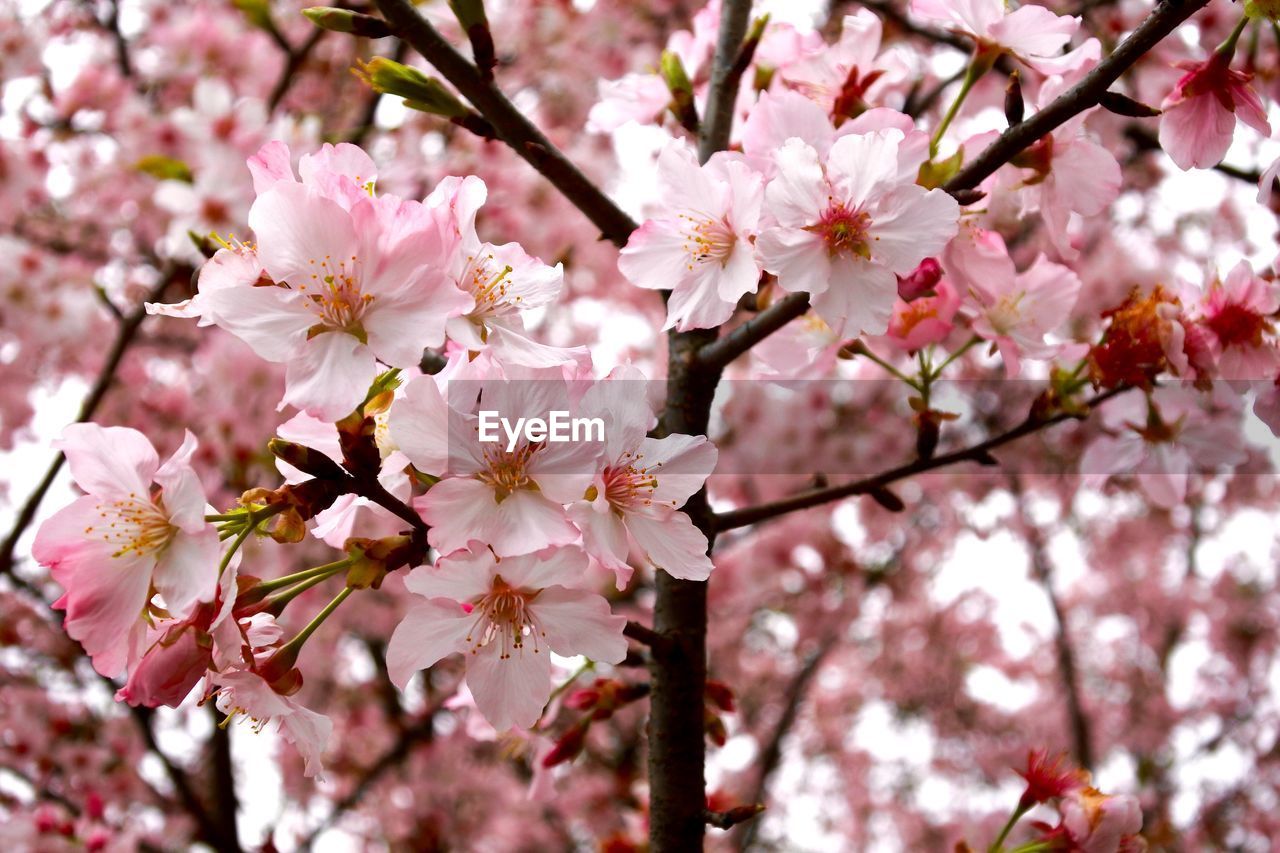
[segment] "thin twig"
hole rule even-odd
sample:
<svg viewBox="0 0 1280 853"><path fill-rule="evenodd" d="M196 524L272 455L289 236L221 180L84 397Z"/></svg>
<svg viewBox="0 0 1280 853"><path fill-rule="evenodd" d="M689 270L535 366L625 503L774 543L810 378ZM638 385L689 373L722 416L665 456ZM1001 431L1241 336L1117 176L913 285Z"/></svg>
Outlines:
<svg viewBox="0 0 1280 853"><path fill-rule="evenodd" d="M430 62L494 127L500 139L544 176L600 229L604 238L621 247L638 225L572 163L545 135L526 118L494 84L485 80L479 69L449 44L431 24L424 19L408 0L376 0L376 4L397 36Z"/></svg>
<svg viewBox="0 0 1280 853"><path fill-rule="evenodd" d="M793 293L783 298L741 325L696 352L695 359L699 366L709 369L722 369L770 335L784 327L792 320L801 316L809 309L810 299L808 293Z"/></svg>
<svg viewBox="0 0 1280 853"><path fill-rule="evenodd" d="M811 490L771 503L715 514L716 530L723 531L758 523L784 514L825 504L848 497L874 493L899 480L961 462L980 462L991 465L991 451L1025 436L1067 420L1080 419L1077 415L1062 413L1049 418L1029 417L1017 426L1003 433L971 446L927 459L919 459L870 477L832 487ZM1130 386L1119 386L1097 394L1084 405L1091 409L1122 392L1130 390Z"/></svg>

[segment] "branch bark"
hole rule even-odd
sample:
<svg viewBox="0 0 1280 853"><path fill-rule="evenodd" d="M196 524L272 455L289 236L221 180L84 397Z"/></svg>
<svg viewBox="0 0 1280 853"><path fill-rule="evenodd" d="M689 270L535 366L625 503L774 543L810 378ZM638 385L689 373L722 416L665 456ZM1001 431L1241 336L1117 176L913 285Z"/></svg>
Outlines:
<svg viewBox="0 0 1280 853"><path fill-rule="evenodd" d="M852 496L872 494L899 480L965 461L992 464L991 451L1018 439L1067 420L1078 419L1073 415L1062 413L1049 418L1040 419L1031 416L1012 429L974 445L927 459L919 459L870 477L832 487L812 489L778 501L717 514L714 519L716 532L720 532L757 523L792 512L821 505ZM1122 392L1130 390L1129 386L1120 386L1097 394L1084 404L1091 409Z"/></svg>
<svg viewBox="0 0 1280 853"><path fill-rule="evenodd" d="M703 849L706 803L704 713L706 672L707 583L676 579L662 570L655 577L654 630L668 642L651 648L650 679L650 714L648 722L648 761L650 800L649 840L652 853L687 853ZM667 397L660 428L663 434L703 435L707 432L711 405L722 370L697 363L697 352L717 338L717 328L669 335ZM744 40L752 6L751 0L726 0L722 7L707 110L700 128L699 156L703 162L729 142L740 75L731 72ZM709 550L714 546L714 520L703 488L682 508L707 537Z"/></svg>
<svg viewBox="0 0 1280 853"><path fill-rule="evenodd" d="M598 227L604 237L619 246L624 245L637 224L588 178L536 127L516 108L494 84L485 80L479 69L451 46L414 8L408 0L376 0L376 5L398 37L408 44L434 66L494 127L500 139L545 177Z"/></svg>

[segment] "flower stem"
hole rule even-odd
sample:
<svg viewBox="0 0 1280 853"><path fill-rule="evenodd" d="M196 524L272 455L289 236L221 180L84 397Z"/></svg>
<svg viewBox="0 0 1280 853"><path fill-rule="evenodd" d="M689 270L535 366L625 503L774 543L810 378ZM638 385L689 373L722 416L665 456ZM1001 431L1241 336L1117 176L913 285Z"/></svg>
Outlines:
<svg viewBox="0 0 1280 853"><path fill-rule="evenodd" d="M281 607L288 604L295 597L332 577L348 567L353 560L349 558L344 560L318 567L287 578L281 578L266 583L282 587L286 585L278 582L289 580L288 588L266 598L263 603L270 607Z"/></svg>
<svg viewBox="0 0 1280 853"><path fill-rule="evenodd" d="M1215 49L1215 53L1228 57L1234 56L1238 41L1250 19L1246 15L1241 17L1234 29L1224 42Z"/></svg>
<svg viewBox="0 0 1280 853"><path fill-rule="evenodd" d="M351 587L344 587L300 632L281 649L299 649L330 615L343 603L353 590Z"/></svg>
<svg viewBox="0 0 1280 853"><path fill-rule="evenodd" d="M258 589L267 592L289 587L301 582L311 580L318 577L322 579L329 577L350 566L352 558L348 557L341 560L308 569L278 578L263 581L258 584Z"/></svg>
<svg viewBox="0 0 1280 853"><path fill-rule="evenodd" d="M891 364L878 356L867 347L860 342L855 342L856 346L851 348L854 353L864 356L894 376L917 390L921 390L918 382L900 371Z"/></svg>
<svg viewBox="0 0 1280 853"><path fill-rule="evenodd" d="M998 853L1003 850L1003 846L1004 842L1013 828L1030 807L1021 804L1015 809L995 840L989 848L988 853Z"/></svg>
<svg viewBox="0 0 1280 853"><path fill-rule="evenodd" d="M936 157L942 137L954 119L975 84L985 73L989 66L985 64L979 64L976 58L970 62L962 81L961 87L930 141L929 152L931 160Z"/></svg>

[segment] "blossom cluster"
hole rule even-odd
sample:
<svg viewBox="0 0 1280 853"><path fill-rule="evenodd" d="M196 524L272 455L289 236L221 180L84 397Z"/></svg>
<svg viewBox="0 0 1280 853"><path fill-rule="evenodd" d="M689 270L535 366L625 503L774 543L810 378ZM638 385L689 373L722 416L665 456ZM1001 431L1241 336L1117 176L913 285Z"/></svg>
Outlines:
<svg viewBox="0 0 1280 853"><path fill-rule="evenodd" d="M1019 679L1054 682L1038 659L1007 654L977 596L944 603L930 584L951 547L998 532L974 520L988 496L1016 496L1017 525L1052 604L1059 662L1072 641L1103 651L1086 664L1138 696L1210 612L1210 644L1251 686L1275 631L1265 595L1235 575L1196 576L1202 510L1270 501L1266 488L1228 475L1263 462L1244 431L1252 416L1280 436L1280 281L1265 260L1224 260L1190 239L1166 238L1142 194L1156 169L1141 156L1161 149L1178 170L1214 170L1233 147L1271 134L1266 108L1275 85L1241 37L1269 13L1215 5L1193 40L1162 42L1131 75L971 181L966 172L1008 142L1000 129L1060 110L1106 61L1100 32L1132 32L1142 4L1069 15L1030 2L912 0L890 18L866 7L842 18L835 40L792 24L755 19L740 54L728 149L700 157L700 124L711 120L721 2L712 2L669 37L656 69L602 51L617 3L593 13L538 7L448 33L548 40L567 72L552 78L471 42L477 73L525 85L530 113L570 138L591 172L638 172L644 199L615 199L640 214L636 230L603 239L503 146L506 134L423 70L377 54L355 57L374 93L359 133L329 134L273 116L280 97L315 118L336 106L298 41L286 63L305 85L277 96L210 12L157 14L158 44L208 43L204 60L174 51L165 85L136 85L114 69L35 96L22 126L56 161L12 166L17 148L0 138L1 212L16 236L0 238L4 300L42 319L0 339L0 360L26 371L88 372L86 317L103 329L135 303L149 356L122 362L117 383L143 402L67 427L56 446L82 495L42 522L30 554L59 588L63 627L129 705L181 707L191 696L259 729L277 723L311 776L353 763L345 734L373 729L371 701L342 710L319 658L350 638L368 650L397 710L428 703L422 722L386 724L392 747L434 725L441 708L466 719L458 734L529 757L532 800L545 802L570 761L607 767L591 781L642 792L633 770L650 686L623 668L643 660L656 669L669 638L638 623L669 579L711 584L710 662L700 732L718 747L771 726L780 685L802 692L822 665L802 749L821 756L849 750L851 718L890 702L908 719L928 707L937 732L975 731L971 775L999 774L1009 728L1056 743L1059 712L1104 718L1075 748L1128 749L1153 768L1162 761L1137 722L1143 703L1059 696L1056 685L1019 717L962 699L979 658ZM1124 668L1115 642L1065 621L1021 490L1047 499L1065 536L1089 501L1140 495L1143 519L1109 518L1087 549L1142 568L1070 593L1095 622L1130 612L1151 663ZM1087 774L1034 753L1025 774L1029 787L993 850L1033 808L1056 808L1021 849L1139 850L1145 802L1098 793ZM481 429L487 412L528 421L566 413L604 424L599 440L486 439ZM94 247L92 227L45 238L37 212L75 210L96 227L95 206L142 212L103 229L103 263L73 260ZM1230 695L1193 712L1153 698L1149 726L1167 738L1198 712L1244 720ZM967 407L946 398L945 377L1037 390ZM31 419L31 394L0 374L0 440ZM997 487L936 471L947 458L1010 469ZM966 55L954 77L938 74L908 34ZM678 385L692 372L706 400L650 399L650 378ZM1073 419L1070 436L1020 454L1005 442ZM1162 591L1172 548L1187 551L1186 600ZM730 825L759 811L711 791L707 812ZM390 27L369 15L328 10L356 37ZM797 379L876 378L849 398ZM597 28L550 39L539 27L581 14ZM579 52L616 78L582 94ZM186 72L180 62L232 68L237 85ZM328 32L313 65L351 65ZM889 488L915 474L931 476L925 501ZM689 435L671 426L703 403L710 425ZM448 739L429 758L468 764L474 753ZM895 809L855 772L862 809ZM1270 204L1279 162L1257 172L1259 204ZM876 475L830 489L851 457ZM1205 226L1244 244L1243 227L1227 213ZM829 502L839 508L804 525L783 514ZM537 168L558 153L531 142L514 149ZM404 124L386 123L387 94L406 97ZM47 197L64 172L79 181L71 198ZM183 104L147 133L155 101ZM96 285L92 298L67 299L68 281ZM39 66L40 58L11 51L0 66ZM80 832L41 813L39 833ZM783 460L804 467L801 477L769 476ZM96 161L127 158L127 182ZM652 158L627 155L636 138L651 142ZM733 360L708 354L747 338ZM192 271L195 289L167 302Z"/></svg>

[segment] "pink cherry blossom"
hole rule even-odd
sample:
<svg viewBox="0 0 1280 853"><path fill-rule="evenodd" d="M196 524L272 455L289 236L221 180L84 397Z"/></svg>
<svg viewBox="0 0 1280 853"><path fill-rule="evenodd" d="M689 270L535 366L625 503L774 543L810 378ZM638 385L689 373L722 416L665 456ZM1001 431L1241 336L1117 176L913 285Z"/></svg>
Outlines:
<svg viewBox="0 0 1280 853"><path fill-rule="evenodd" d="M783 84L817 103L837 126L850 118L855 118L871 103L877 102L884 88L900 85L907 75L907 69L900 57L880 53L883 26L880 20L870 9L859 9L854 14L843 16L840 39L834 45L817 52L814 56L789 64L779 72Z"/></svg>
<svg viewBox="0 0 1280 853"><path fill-rule="evenodd" d="M1072 792L1062 801L1061 810L1063 827L1074 846L1070 848L1085 853L1119 853L1126 838L1137 834L1142 828L1142 810L1136 798L1129 796L1108 796L1088 786Z"/></svg>
<svg viewBox="0 0 1280 853"><path fill-rule="evenodd" d="M903 135L895 129L842 137L834 143L824 164L812 147L798 140L790 140L777 152L778 174L766 188L766 202L777 224L763 228L756 245L765 269L778 276L778 285L787 291L812 293L814 308L836 330L846 335L881 334L887 329L897 291L896 275L909 275L924 258L937 254L956 232L959 210L956 201L940 190L926 190L914 183L914 165L899 160Z"/></svg>
<svg viewBox="0 0 1280 853"><path fill-rule="evenodd" d="M576 588L588 566L585 554L576 548L551 549L516 557L497 558L489 549L480 548L442 558L435 567L417 567L406 579L407 588L428 600L414 605L394 631L388 646L387 663L392 680L403 689L412 674L454 653L466 655L466 680L480 712L500 732L515 726L530 728L536 723L551 694L551 652L566 656L581 655L605 663L617 663L625 657L624 617L611 615L608 603L598 595Z"/></svg>
<svg viewBox="0 0 1280 853"><path fill-rule="evenodd" d="M1063 347L1045 340L1045 336L1062 325L1079 295L1082 283L1071 269L1038 256L1028 269L1018 273L998 233L966 227L943 255L943 266L957 285L965 289L963 311L971 317L973 331L995 345L1004 360L1007 375L1014 377L1021 373L1021 359L1049 359L1062 354L1081 357L1085 350L1073 346L1064 353Z"/></svg>
<svg viewBox="0 0 1280 853"><path fill-rule="evenodd" d="M616 573L618 588L624 588L632 572L627 558L633 541L651 565L683 580L707 580L712 568L706 537L679 508L701 487L716 465L717 449L703 436L671 435L658 439L645 436L654 420L644 396L644 377L636 369L619 369L589 390L582 401L583 412L604 414L606 443L603 468L586 494L587 499L572 506L570 514L581 530L586 551Z"/></svg>
<svg viewBox="0 0 1280 853"><path fill-rule="evenodd" d="M118 699L134 706L156 707L163 705L176 708L184 701L198 681L205 675L212 661L212 637L193 619L166 629L131 670L126 685L117 694Z"/></svg>
<svg viewBox="0 0 1280 853"><path fill-rule="evenodd" d="M1181 387L1167 386L1155 389L1148 398L1137 392L1127 394L1106 409L1103 422L1111 432L1094 440L1084 452L1079 465L1085 484L1098 487L1112 476L1133 473L1145 495L1155 504L1166 509L1179 505L1185 498L1188 478L1193 472L1240 465L1245 459L1239 424L1241 412L1238 398L1222 394L1214 408L1206 408L1198 394Z"/></svg>
<svg viewBox="0 0 1280 853"><path fill-rule="evenodd" d="M756 291L761 273L751 245L758 228L763 200L763 181L739 158L722 152L700 167L689 147L672 143L658 157L658 176L663 192L664 210L634 232L619 257L619 269L633 285L653 289L671 289L666 326L682 330L714 327L728 320L742 295Z"/></svg>
<svg viewBox="0 0 1280 853"><path fill-rule="evenodd" d="M204 521L207 505L199 477L189 464L197 442L189 432L182 447L162 465L147 437L133 429L86 424L68 426L59 445L65 454L74 481L87 493L48 519L40 528L31 552L65 590L54 606L66 611L64 622L69 635L82 643L100 674L118 676L144 637L146 613L154 593L158 592L168 613L185 618L196 604L213 600L218 580L219 548L217 531Z"/></svg>
<svg viewBox="0 0 1280 853"><path fill-rule="evenodd" d="M942 343L954 328L954 319L961 305L961 296L948 279L940 279L934 286L932 294L918 297L909 302L900 298L895 302L894 311L884 340L892 346L908 352L914 352L932 344Z"/></svg>
<svg viewBox="0 0 1280 853"><path fill-rule="evenodd" d="M1270 379L1280 367L1280 358L1271 318L1280 308L1280 284L1257 277L1248 262L1240 261L1224 279L1212 273L1207 286L1191 313L1194 324L1207 333L1206 339L1217 374L1228 379Z"/></svg>
<svg viewBox="0 0 1280 853"><path fill-rule="evenodd" d="M408 414L391 413L391 435L410 461L429 474L434 467L444 478L413 503L430 528L429 543L445 554L467 546L473 539L487 543L500 556L529 553L553 545L569 544L578 538L578 531L569 520L564 504L580 499L596 475L600 446L595 442L531 443L522 435L510 451L505 434L492 442L481 441L480 420L473 403L462 405L463 391L452 390L446 413L438 409L445 401L427 385L435 380L425 377L408 382L404 400L397 403ZM483 410L496 412L514 424L518 418L548 418L551 411L572 409L565 382L552 379L498 380L485 383L466 382L454 387L469 389L473 401L482 387ZM438 471L440 444L427 442L406 424L419 417L426 423L448 423L447 469Z"/></svg>
<svg viewBox="0 0 1280 853"><path fill-rule="evenodd" d="M1181 170L1211 168L1222 160L1231 144L1238 119L1268 137L1271 132L1265 109L1257 94L1249 84L1253 74L1231 69L1232 53L1216 52L1203 62L1180 62L1175 65L1186 72L1163 102L1159 130L1159 143Z"/></svg>
<svg viewBox="0 0 1280 853"><path fill-rule="evenodd" d="M278 694L256 673L246 670L231 670L214 674L211 681L218 687L216 703L219 710L230 717L242 716L252 721L252 731L259 732L273 722L278 722L280 732L286 740L293 744L304 759L305 775L309 777L319 776L323 771L321 759L332 732L333 724L329 718L304 707L291 697Z"/></svg>
<svg viewBox="0 0 1280 853"><path fill-rule="evenodd" d="M1009 53L1036 70L1046 74L1060 73L1072 64L1063 57L1062 50L1080 27L1080 17L1061 16L1042 6L1030 4L1011 9L1003 0L911 0L910 9L913 14L928 21L939 23L974 39L979 51L991 54Z"/></svg>
<svg viewBox="0 0 1280 853"><path fill-rule="evenodd" d="M281 156L287 166L287 151L277 146L261 152L254 180L265 187L249 212L249 222L258 237L256 256L274 287L220 287L201 294L217 322L249 344L262 358L287 364L285 401L325 420L336 420L358 405L379 369L378 361L390 366L416 365L424 348L443 344L446 319L469 309L473 301L442 274L452 248L428 207L391 196L371 197L350 173L366 168L342 146L301 161L302 183L292 181L292 172L279 176Z"/></svg>

